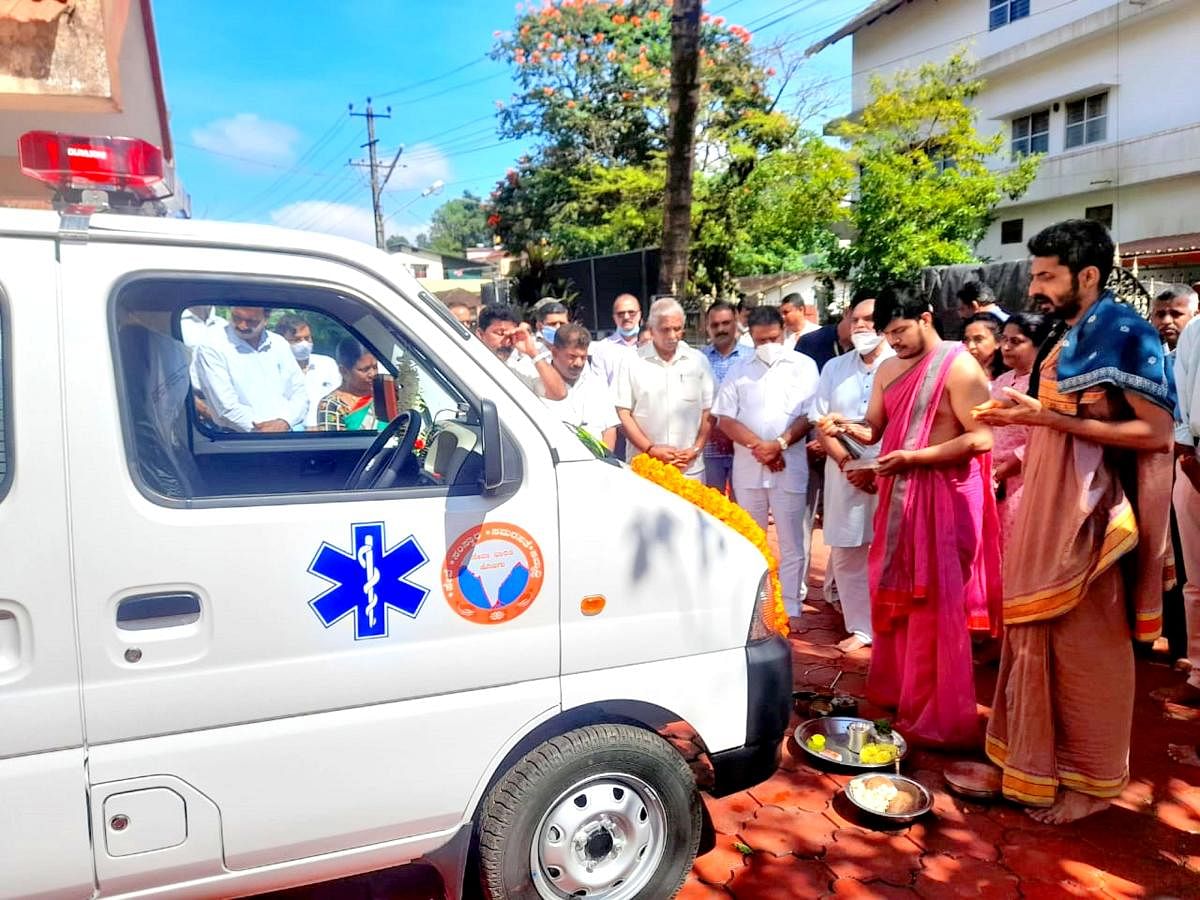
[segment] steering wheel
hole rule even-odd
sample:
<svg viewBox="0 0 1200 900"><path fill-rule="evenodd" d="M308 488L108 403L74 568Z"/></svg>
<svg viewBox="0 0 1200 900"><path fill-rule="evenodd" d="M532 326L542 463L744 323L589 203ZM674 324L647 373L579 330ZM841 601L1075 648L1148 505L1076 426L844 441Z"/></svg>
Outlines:
<svg viewBox="0 0 1200 900"><path fill-rule="evenodd" d="M390 487L395 482L400 470L412 452L419 432L419 421L417 413L412 410L407 410L396 416L376 438L361 458L348 478L345 486L347 490L377 489ZM387 446L397 434L401 434L394 448Z"/></svg>

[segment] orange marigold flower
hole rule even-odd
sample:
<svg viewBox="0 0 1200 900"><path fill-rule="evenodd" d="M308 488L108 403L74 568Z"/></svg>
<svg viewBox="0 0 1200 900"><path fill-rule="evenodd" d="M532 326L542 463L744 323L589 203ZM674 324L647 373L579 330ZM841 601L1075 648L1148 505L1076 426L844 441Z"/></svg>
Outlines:
<svg viewBox="0 0 1200 900"><path fill-rule="evenodd" d="M614 50L609 50L606 56L609 62L616 61L617 56L617 52Z"/></svg>
<svg viewBox="0 0 1200 900"><path fill-rule="evenodd" d="M553 87L547 86L543 88L543 94L548 97L554 94L555 90Z"/></svg>
<svg viewBox="0 0 1200 900"><path fill-rule="evenodd" d="M550 54L550 59L554 61L560 61L563 57L563 52L556 51Z"/></svg>
<svg viewBox="0 0 1200 900"><path fill-rule="evenodd" d="M640 16L634 15L629 18L630 25L636 26L640 26L642 21Z"/></svg>
<svg viewBox="0 0 1200 900"><path fill-rule="evenodd" d="M566 105L568 109L574 109L576 106L576 102L573 100L569 100Z"/></svg>
<svg viewBox="0 0 1200 900"><path fill-rule="evenodd" d="M627 20L625 16L621 14L616 14L611 19L612 23L619 26L625 24Z"/></svg>

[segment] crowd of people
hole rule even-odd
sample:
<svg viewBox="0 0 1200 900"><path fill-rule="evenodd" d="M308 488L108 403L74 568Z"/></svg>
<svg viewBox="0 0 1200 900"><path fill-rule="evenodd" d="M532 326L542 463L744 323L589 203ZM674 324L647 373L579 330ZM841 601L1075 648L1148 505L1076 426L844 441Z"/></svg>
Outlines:
<svg viewBox="0 0 1200 900"><path fill-rule="evenodd" d="M555 302L539 307L533 328L505 308L484 307L473 325L486 343L572 424L590 431L628 459L643 452L731 496L763 527L776 528L784 602L795 626L804 606L813 524L819 519L830 554L823 593L844 616L846 652L869 646L868 700L895 711L895 726L916 744L950 748L981 748L1002 771L1003 792L1045 823L1067 823L1105 808L1126 784L1134 692L1134 645L1160 636L1165 609L1170 649L1193 664L1186 681L1155 694L1160 701L1200 706L1200 325L1188 326L1198 308L1195 289L1175 284L1154 298L1151 323L1107 290L1116 248L1103 225L1071 219L1048 228L1029 241L1031 277L1024 310L1004 310L984 282L971 282L957 292L964 339L946 341L929 303L898 287L857 293L837 321L818 328L798 295L751 308L717 300L703 312L708 343L697 349L684 342L685 311L669 297L650 304L644 336L638 299L626 294L613 301L613 333L596 341ZM977 714L974 666L998 656L998 685L984 735ZM1195 746L1169 749L1179 762L1200 764ZM1096 659L1103 658L1104 679L1095 679ZM470 307L452 310L470 323Z"/></svg>

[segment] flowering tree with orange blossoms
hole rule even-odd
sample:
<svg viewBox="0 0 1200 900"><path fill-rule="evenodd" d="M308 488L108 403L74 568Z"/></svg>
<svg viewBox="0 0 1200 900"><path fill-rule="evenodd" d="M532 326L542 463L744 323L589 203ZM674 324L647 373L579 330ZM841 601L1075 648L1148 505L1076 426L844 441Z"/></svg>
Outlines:
<svg viewBox="0 0 1200 900"><path fill-rule="evenodd" d="M666 0L552 0L518 5L513 30L496 33L492 57L511 63L519 90L499 108L499 127L502 137L537 139L535 155L521 160L492 193L488 223L511 249L545 238L572 255L617 251L657 243L661 235L670 74L670 1ZM708 261L706 233L728 237L729 228L719 222L739 209L733 198L763 156L788 144L796 134L796 122L776 109L779 90L767 90L774 70L758 63L748 30L707 13L703 18L700 42L701 93L697 124L697 180L693 210L694 268L723 268L720 260Z"/></svg>

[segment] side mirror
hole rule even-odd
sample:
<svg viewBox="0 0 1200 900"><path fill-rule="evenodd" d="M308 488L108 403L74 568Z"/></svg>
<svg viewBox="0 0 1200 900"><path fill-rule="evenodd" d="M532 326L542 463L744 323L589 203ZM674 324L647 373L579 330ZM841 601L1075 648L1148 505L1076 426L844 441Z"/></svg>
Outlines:
<svg viewBox="0 0 1200 900"><path fill-rule="evenodd" d="M498 412L493 401L484 398L481 402L481 417L484 469L484 489L489 492L499 489L504 484L503 471L503 448Z"/></svg>

